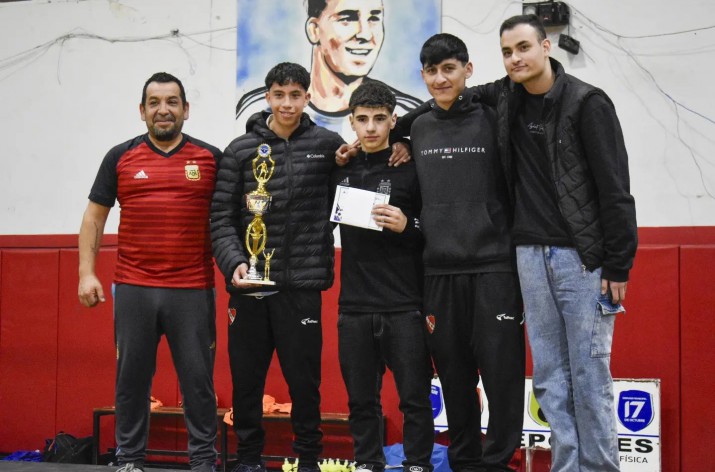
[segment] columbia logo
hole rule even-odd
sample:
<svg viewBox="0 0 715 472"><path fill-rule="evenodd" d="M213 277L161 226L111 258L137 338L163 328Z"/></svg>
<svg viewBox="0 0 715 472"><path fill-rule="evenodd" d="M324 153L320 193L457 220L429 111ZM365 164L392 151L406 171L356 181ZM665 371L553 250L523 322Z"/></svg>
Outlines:
<svg viewBox="0 0 715 472"><path fill-rule="evenodd" d="M307 154L306 158L307 157L309 159L321 159L325 158L325 155L323 154Z"/></svg>
<svg viewBox="0 0 715 472"><path fill-rule="evenodd" d="M134 179L148 179L148 177L142 168L139 172L135 174Z"/></svg>
<svg viewBox="0 0 715 472"><path fill-rule="evenodd" d="M318 321L313 319L307 318L305 318L301 320L301 324L305 325L312 324L318 324Z"/></svg>

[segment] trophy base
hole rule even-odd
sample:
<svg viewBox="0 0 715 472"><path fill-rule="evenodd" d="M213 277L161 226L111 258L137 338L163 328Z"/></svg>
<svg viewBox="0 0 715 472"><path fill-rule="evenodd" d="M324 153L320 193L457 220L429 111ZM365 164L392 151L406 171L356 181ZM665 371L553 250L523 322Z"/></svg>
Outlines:
<svg viewBox="0 0 715 472"><path fill-rule="evenodd" d="M241 279L237 285L236 283L236 287L239 287L244 286L248 287L256 285L260 285L271 286L276 284L276 282L268 280L268 281L261 279L256 280L246 279Z"/></svg>

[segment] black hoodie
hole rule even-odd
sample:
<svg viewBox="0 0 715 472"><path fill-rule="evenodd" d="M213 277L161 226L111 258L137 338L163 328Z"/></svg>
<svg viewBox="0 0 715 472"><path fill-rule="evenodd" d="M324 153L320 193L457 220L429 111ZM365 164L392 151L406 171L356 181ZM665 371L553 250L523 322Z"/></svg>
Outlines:
<svg viewBox="0 0 715 472"><path fill-rule="evenodd" d="M496 133L496 115L493 109L474 101L470 89L465 89L449 110L443 110L430 100L431 111L415 119L411 131L413 154L417 167L423 205L420 219L425 240L425 248L423 258L426 275L492 272L510 272L514 270L514 252L510 234L511 216L512 212L505 178L497 148Z"/></svg>

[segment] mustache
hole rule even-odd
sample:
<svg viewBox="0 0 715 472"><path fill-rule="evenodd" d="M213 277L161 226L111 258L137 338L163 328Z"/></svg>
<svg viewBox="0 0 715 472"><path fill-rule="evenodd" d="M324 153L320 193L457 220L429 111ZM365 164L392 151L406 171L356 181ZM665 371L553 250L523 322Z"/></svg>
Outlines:
<svg viewBox="0 0 715 472"><path fill-rule="evenodd" d="M155 116L152 123L156 123L158 121L167 121L176 122L176 117L170 114L169 115L161 116Z"/></svg>

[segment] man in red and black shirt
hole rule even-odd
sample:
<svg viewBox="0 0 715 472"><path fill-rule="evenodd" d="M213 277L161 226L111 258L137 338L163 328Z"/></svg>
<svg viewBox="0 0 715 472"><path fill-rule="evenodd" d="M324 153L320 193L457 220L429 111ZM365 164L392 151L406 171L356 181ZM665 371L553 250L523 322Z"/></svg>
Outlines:
<svg viewBox="0 0 715 472"><path fill-rule="evenodd" d="M114 318L117 353L116 401L116 426L117 456L121 471L142 471L146 452L150 391L156 364L157 345L162 334L166 335L177 372L185 408L191 470L205 472L215 471L216 403L213 381L216 336L214 279L209 231L209 210L220 150L182 133L183 122L190 116L182 83L170 74L156 73L145 83L140 106L141 117L149 132L113 147L103 160L91 191L79 234L79 299L84 306L92 307L105 300L103 288L95 272L95 263L108 214L117 200L121 207L118 241L118 257L114 282Z"/></svg>

